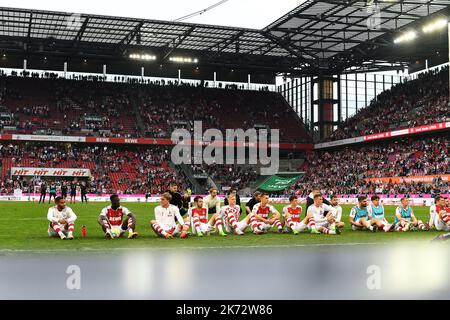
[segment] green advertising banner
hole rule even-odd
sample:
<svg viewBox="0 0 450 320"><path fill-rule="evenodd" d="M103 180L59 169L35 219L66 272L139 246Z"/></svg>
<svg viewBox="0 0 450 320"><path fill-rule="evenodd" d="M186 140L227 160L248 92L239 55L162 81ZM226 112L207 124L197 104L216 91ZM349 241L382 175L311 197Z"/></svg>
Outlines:
<svg viewBox="0 0 450 320"><path fill-rule="evenodd" d="M278 175L274 175L267 180L261 185L260 184L259 189L266 191L281 191L289 187L293 184L299 179L300 175L298 175L287 177L283 177Z"/></svg>

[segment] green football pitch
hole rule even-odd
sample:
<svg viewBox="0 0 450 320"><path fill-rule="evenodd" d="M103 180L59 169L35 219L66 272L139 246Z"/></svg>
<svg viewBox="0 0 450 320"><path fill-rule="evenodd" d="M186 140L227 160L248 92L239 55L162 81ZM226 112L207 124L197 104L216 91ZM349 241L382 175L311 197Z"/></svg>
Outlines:
<svg viewBox="0 0 450 320"><path fill-rule="evenodd" d="M427 242L433 239L440 232L434 231L417 231L401 233L397 232L386 233L382 232L372 233L365 231L352 231L349 227L348 216L351 206L343 205L343 221L347 224L341 235L309 234L278 234L275 230L263 235L255 235L248 231L244 236L230 235L222 237L217 234L212 234L207 237L199 238L192 236L186 239L167 239L157 238L150 228L149 223L153 216L154 203L125 203L123 204L136 214L138 238L131 240L124 238L109 240L104 239L101 229L96 220L101 210L108 203L93 203L85 204L77 203L71 206L79 218L76 222L75 239L72 241L49 238L47 234L48 223L46 217L49 204L44 205L31 202L0 202L0 252L68 252L72 251L83 252L111 252L115 250L133 250L133 248L143 248L166 249L175 248L206 249L273 248L306 247L316 248L324 246L379 245L390 244L394 241L420 241ZM417 217L425 222L429 220L429 207L415 207L414 210ZM387 219L393 221L395 206L385 206ZM81 225L86 225L87 235L86 239L81 238ZM274 205L280 210L284 205Z"/></svg>

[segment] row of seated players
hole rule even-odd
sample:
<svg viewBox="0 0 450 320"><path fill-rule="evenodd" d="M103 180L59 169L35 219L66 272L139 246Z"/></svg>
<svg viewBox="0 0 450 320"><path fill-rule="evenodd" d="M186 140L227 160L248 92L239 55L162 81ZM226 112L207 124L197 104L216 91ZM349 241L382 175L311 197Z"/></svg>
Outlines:
<svg viewBox="0 0 450 320"><path fill-rule="evenodd" d="M189 210L188 216L183 218L177 206L170 204L172 197L170 193L166 192L160 197L160 204L154 210L154 220L150 221L151 228L159 237L172 238L176 236L183 238L188 237L188 230L192 227L192 233L200 237L211 232L218 231L221 236L226 236L228 232L243 236L247 228L251 229L254 234L264 234L274 227L279 233L290 232L296 234L303 232L331 234L335 235L341 233L340 229L344 227L342 220L342 209L336 197L332 197L329 205L324 203L324 199L320 193L312 194L313 204L308 207L305 217L301 219L302 208L296 196L290 196L290 204L284 207L282 216L269 202L269 195L264 192L261 196L261 201L253 206L252 212L240 221L240 207L236 203L236 194L230 194L227 199L228 203L209 218L208 209L203 204L203 198L199 196L194 198L194 205ZM432 226L441 231L450 231L450 204L448 199L437 197L435 205L430 208L430 223L424 223L416 218L407 198L401 199L401 205L396 209L394 223L389 223L384 215L384 208L378 196L372 196L370 205L366 196L359 196L357 205L350 210L349 219L352 230L365 230L376 232L379 228L387 232L394 230L401 232L413 230L429 230ZM129 240L136 237L136 217L130 210L120 205L120 199L118 195L111 195L111 205L102 210L98 220L106 238L110 239L123 236L127 231ZM67 207L64 199L59 197L55 200L56 206L49 209L48 214L49 225L48 232L49 236L64 239L73 239L74 225L77 218L72 209Z"/></svg>

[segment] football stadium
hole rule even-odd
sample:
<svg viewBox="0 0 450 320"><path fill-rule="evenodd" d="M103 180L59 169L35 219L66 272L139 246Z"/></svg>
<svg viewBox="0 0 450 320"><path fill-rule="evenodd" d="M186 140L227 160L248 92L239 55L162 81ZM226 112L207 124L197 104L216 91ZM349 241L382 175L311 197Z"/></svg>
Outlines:
<svg viewBox="0 0 450 320"><path fill-rule="evenodd" d="M273 299L321 299L450 298L448 243L450 236L450 113L449 86L450 0L299 0L277 4L272 1L166 1L158 12L151 12L143 1L97 6L81 0L82 6L16 1L0 8L0 275L0 299ZM67 279L79 272L84 276L70 285Z"/></svg>

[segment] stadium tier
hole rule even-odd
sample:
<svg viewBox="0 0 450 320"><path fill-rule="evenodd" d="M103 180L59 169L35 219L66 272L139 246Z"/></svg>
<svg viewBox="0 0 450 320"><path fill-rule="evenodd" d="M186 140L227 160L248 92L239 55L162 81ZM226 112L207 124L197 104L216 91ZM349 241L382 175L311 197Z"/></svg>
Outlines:
<svg viewBox="0 0 450 320"><path fill-rule="evenodd" d="M448 67L430 71L419 75L417 79L404 82L396 85L389 90L385 91L380 94L366 107L358 111L354 116L349 118L336 129L327 140L331 141L367 135L394 130L394 129L409 128L424 125L450 121L450 110L448 94L449 86L449 71Z"/></svg>
<svg viewBox="0 0 450 320"><path fill-rule="evenodd" d="M32 77L2 76L0 80L0 111L2 115L0 122L0 133L35 133L74 135L91 135L107 137L133 137L170 138L174 128L193 129L194 120L201 121L204 129L217 128L221 130L238 128L243 129L254 128L280 129L280 142L311 142L311 138L298 116L280 94L271 92L205 88L200 86L149 83L145 84L133 83L119 83L98 81L57 79L50 77L46 79Z"/></svg>

